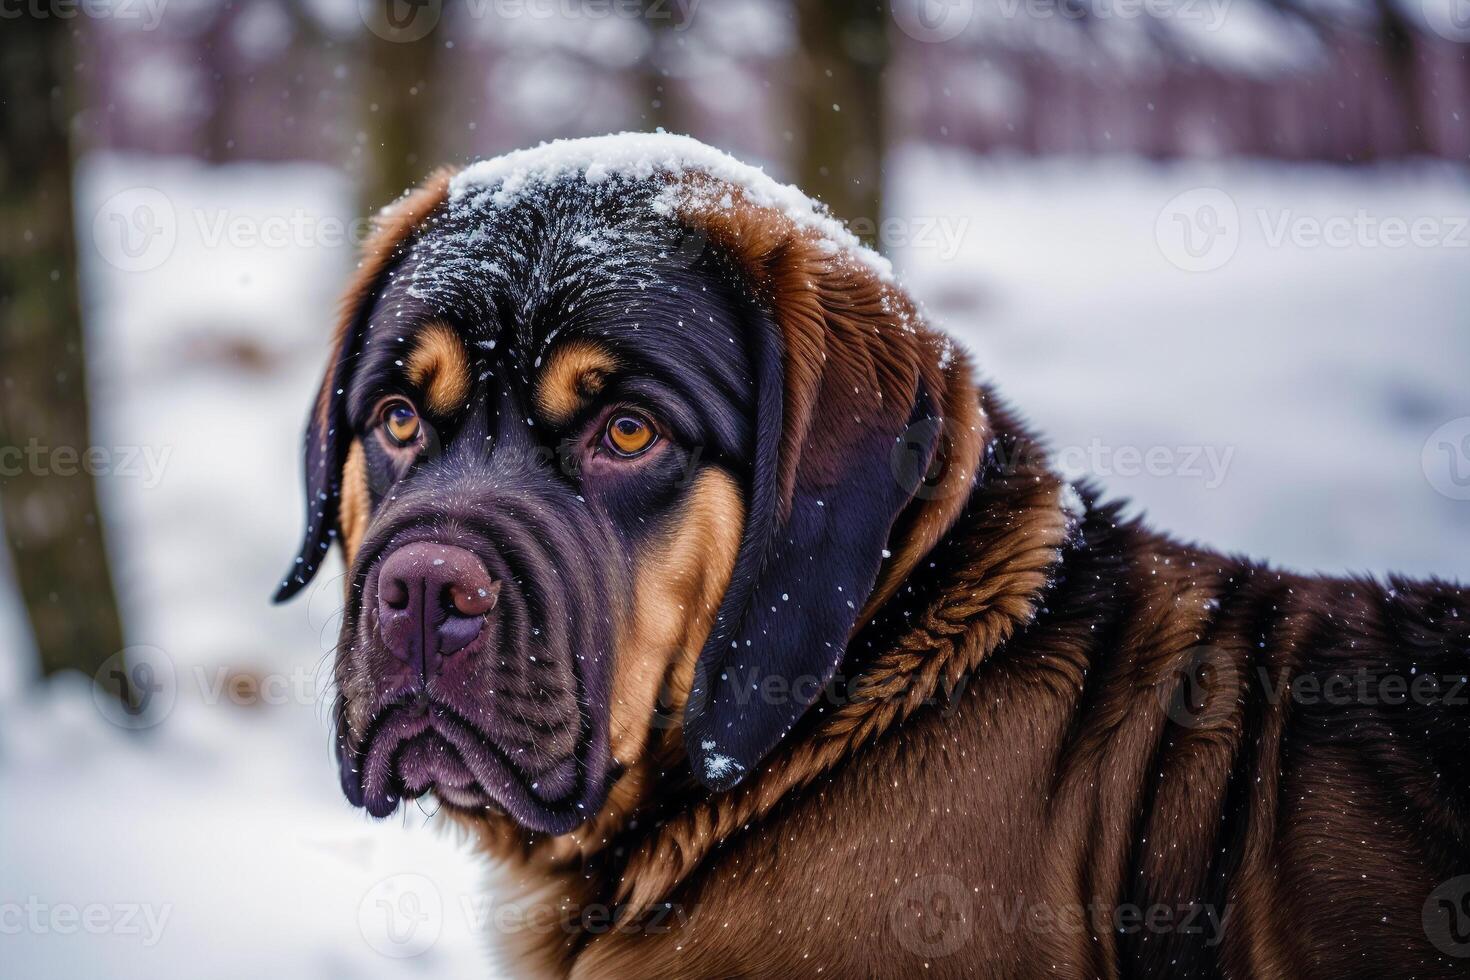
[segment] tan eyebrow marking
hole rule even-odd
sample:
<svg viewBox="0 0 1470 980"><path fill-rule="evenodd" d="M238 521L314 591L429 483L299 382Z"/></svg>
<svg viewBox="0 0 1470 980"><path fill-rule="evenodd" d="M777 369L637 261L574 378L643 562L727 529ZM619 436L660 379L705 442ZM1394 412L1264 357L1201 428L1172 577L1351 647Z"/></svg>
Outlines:
<svg viewBox="0 0 1470 980"><path fill-rule="evenodd" d="M552 353L542 371L535 390L535 399L538 410L554 423L564 423L604 389L609 374L617 368L617 360L599 344L585 340L573 340L562 345Z"/></svg>
<svg viewBox="0 0 1470 980"><path fill-rule="evenodd" d="M406 362L406 369L409 380L424 391L428 409L440 415L449 415L463 405L470 391L470 366L464 347L455 331L445 323L438 322L429 325L420 332Z"/></svg>

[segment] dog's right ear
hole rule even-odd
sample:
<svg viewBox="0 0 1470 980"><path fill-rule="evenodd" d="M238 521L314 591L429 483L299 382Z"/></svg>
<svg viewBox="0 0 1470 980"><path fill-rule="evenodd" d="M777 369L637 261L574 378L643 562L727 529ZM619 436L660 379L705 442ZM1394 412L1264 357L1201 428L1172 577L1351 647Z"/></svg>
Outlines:
<svg viewBox="0 0 1470 980"><path fill-rule="evenodd" d="M278 589L273 600L284 603L310 582L327 556L332 540L340 540L340 501L342 473L350 440L344 406L347 388L362 345L367 318L388 273L425 219L448 199L451 172L446 169L434 173L424 184L381 212L375 218L373 231L364 245L362 258L345 294L329 363L307 421L304 449L304 472L306 496L306 526L298 554Z"/></svg>
<svg viewBox="0 0 1470 980"><path fill-rule="evenodd" d="M755 434L743 543L711 632L697 660L685 707L683 735L693 774L713 791L727 790L754 771L832 682L853 635L892 594L958 516L974 483L988 429L964 354L925 326L912 301L873 264L817 228L797 224L788 214L728 185L702 186L695 177L680 217L735 263L741 284L756 299L749 329L754 342Z"/></svg>

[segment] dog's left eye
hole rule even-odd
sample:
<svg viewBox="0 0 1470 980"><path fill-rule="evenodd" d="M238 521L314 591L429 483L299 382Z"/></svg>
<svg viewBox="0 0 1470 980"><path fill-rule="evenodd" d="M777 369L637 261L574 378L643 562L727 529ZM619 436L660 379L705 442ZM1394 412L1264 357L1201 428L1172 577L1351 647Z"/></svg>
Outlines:
<svg viewBox="0 0 1470 980"><path fill-rule="evenodd" d="M610 449L619 456L630 458L645 452L656 440L656 434L650 423L641 416L630 413L619 413L609 420L605 433L605 440Z"/></svg>
<svg viewBox="0 0 1470 980"><path fill-rule="evenodd" d="M385 430L391 442L398 446L403 447L410 445L417 440L421 429L420 417L412 405L404 400L398 399L389 402L382 407L381 414Z"/></svg>

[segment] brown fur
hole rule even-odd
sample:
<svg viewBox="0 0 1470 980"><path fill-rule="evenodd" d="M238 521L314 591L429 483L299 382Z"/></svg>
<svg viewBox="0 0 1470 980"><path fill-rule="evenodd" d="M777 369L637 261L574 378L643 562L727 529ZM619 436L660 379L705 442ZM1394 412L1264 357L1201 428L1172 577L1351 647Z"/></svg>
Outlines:
<svg viewBox="0 0 1470 980"><path fill-rule="evenodd" d="M601 813L577 832L558 839L537 838L495 821L474 828L491 851L542 873L524 883L528 896L544 897L548 881L562 881L561 901L619 904L630 922L649 915L735 830L830 771L847 753L919 709L941 685L953 685L1011 631L1031 609L1024 598L1040 589L1064 535L1056 478L1029 472L1015 482L1022 499L995 510L993 520L1009 530L981 567L993 572L958 609L937 613L969 624L962 636L946 636L938 648L919 636L875 662L862 681L867 694L828 719L808 740L792 743L735 793L700 800L685 776L669 780L682 755L677 726L667 727L643 754L657 683L666 682L666 704L657 706L661 717L679 719L694 663L734 561L740 522L738 501L723 501L701 520L692 506L673 547L641 563L639 595L659 598L661 609L636 613L633 634L644 640L622 643L615 683L615 757L628 767ZM836 478L845 453L873 427L899 425L913 408L901 393L920 377L943 421L943 471L902 517L863 622L891 596L954 521L967 498L989 428L969 376L968 360L957 351L940 367L947 340L923 326L907 296L826 247L816 235L739 200L735 207L718 211L685 210L684 219L736 259L773 307L790 355L781 481L788 500L800 469L817 481ZM623 937L617 930L594 939L557 928L520 934L521 965L595 976L616 971ZM589 344L560 352L546 367L537 391L542 409L555 417L568 417L589 395L587 385L612 366L609 354ZM695 795L660 826L627 839L629 825L640 811L667 809L668 798ZM587 870L604 864L607 845L621 839L629 854L617 880L588 876ZM687 592L670 588L703 564L716 569ZM661 654L670 635L681 637L673 663ZM683 551L671 570L669 554Z"/></svg>
<svg viewBox="0 0 1470 980"><path fill-rule="evenodd" d="M944 420L940 443L945 459L943 477L904 515L889 547L892 552L861 618L864 622L893 592L954 519L964 500L989 432L971 379L969 361L956 350L945 367L940 352L951 350L949 339L925 326L908 295L841 251L835 251L814 230L802 228L768 208L751 205L740 190L696 177L690 178L680 218L736 259L751 284L769 301L785 340L787 377L779 483L783 501L789 502L799 473L817 484L838 479L852 450L872 429L900 428L913 407L906 393L918 377L934 401L934 413ZM709 207L710 200L731 200L729 206Z"/></svg>
<svg viewBox="0 0 1470 980"><path fill-rule="evenodd" d="M692 680L694 661L705 642L734 567L744 518L739 487L721 471L710 469L700 472L676 523L666 531L655 550L639 557L632 624L619 643L612 704L612 753L620 763L640 760L656 708L674 719L681 715ZM664 685L665 705L655 704Z"/></svg>
<svg viewBox="0 0 1470 980"><path fill-rule="evenodd" d="M423 393L428 410L440 415L449 415L463 404L470 391L470 368L463 344L456 332L446 324L438 323L424 327L415 338L415 346L406 359L407 376Z"/></svg>
<svg viewBox="0 0 1470 980"><path fill-rule="evenodd" d="M569 419L603 389L606 376L616 368L616 361L611 354L597 344L582 339L561 344L551 356L551 360L543 367L537 383L536 394L537 407L551 420L559 423Z"/></svg>
<svg viewBox="0 0 1470 980"><path fill-rule="evenodd" d="M368 484L364 451L360 441L354 439L349 447L343 470L341 489L341 506L339 520L344 561L349 568L356 555L371 518L371 502Z"/></svg>
<svg viewBox="0 0 1470 980"><path fill-rule="evenodd" d="M1024 427L972 381L965 357L950 357L901 292L735 192L734 208L685 208L684 219L733 256L776 313L790 359L780 484L787 500L798 478L821 480L864 428L912 407L888 396L919 376L944 420L945 473L900 519L877 587L850 642L840 697L814 706L762 766L734 790L712 795L689 776L676 729L653 726L654 714L677 718L691 663L730 571L741 510L726 484L700 486L683 518L640 563L640 603L620 644L613 725L621 774L602 813L564 838L527 834L502 819L457 817L508 869L496 899L541 909L536 920L497 938L516 952L515 972L579 977L890 976L1020 977L1453 975L1459 965L1427 945L1420 910L1436 883L1470 871L1465 742L1445 743L1450 721L1350 706L1341 716L1265 696L1257 671L1274 682L1346 665L1421 664L1441 671L1470 669L1470 595L1444 584L1397 582L1392 596L1377 583L1292 576L1174 542L1095 504L1077 526L1060 505L1066 490ZM1114 927L1117 909L1206 905L1231 916L1222 942L1206 946L1181 929L1138 933ZM1202 648L1210 652L1200 723L1181 724L1171 708ZM567 925L585 908L620 908L618 927ZM575 408L579 371L568 367L551 401ZM443 187L409 208L421 219Z"/></svg>

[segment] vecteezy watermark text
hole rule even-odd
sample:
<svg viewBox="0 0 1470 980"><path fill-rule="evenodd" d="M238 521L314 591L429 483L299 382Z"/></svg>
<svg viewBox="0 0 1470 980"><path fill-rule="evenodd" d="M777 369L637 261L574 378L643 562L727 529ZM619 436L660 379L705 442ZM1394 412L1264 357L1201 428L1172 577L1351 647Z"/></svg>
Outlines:
<svg viewBox="0 0 1470 980"><path fill-rule="evenodd" d="M1246 232L1254 232L1265 249L1401 250L1406 249L1470 249L1470 213L1430 213L1402 214L1367 208L1332 214L1304 213L1291 208L1260 207L1243 212L1232 195L1217 187L1201 187L1185 191L1168 200L1155 220L1155 237L1160 251L1172 265L1189 272L1208 272L1222 268L1235 256Z"/></svg>
<svg viewBox="0 0 1470 980"><path fill-rule="evenodd" d="M1031 22L1052 18L1086 22L1141 20L1152 22L1172 20L1198 23L1207 31L1217 31L1223 24L1233 0L1093 0L1083 4L1073 0L998 0L997 9L1003 18L1012 19L1022 17Z"/></svg>
<svg viewBox="0 0 1470 980"><path fill-rule="evenodd" d="M464 0L458 6L457 13L476 21L491 19L501 22L521 19L555 21L559 23L581 20L593 21L614 18L667 24L673 31L684 31L690 26L702 0ZM379 38L393 43L411 43L424 39L437 27L444 13L444 0L358 0L359 15L364 25Z"/></svg>
<svg viewBox="0 0 1470 980"><path fill-rule="evenodd" d="M690 910L681 904L663 903L636 917L625 917L616 906L599 903L549 902L500 902L480 894L461 894L457 911L472 934L602 935L615 932L622 935L658 935L673 932L690 920ZM422 874L401 873L379 880L364 895L358 906L358 925L365 942L380 954L393 958L410 958L426 952L437 941L456 903L447 902L434 881Z"/></svg>
<svg viewBox="0 0 1470 980"><path fill-rule="evenodd" d="M931 252L941 261L948 262L957 256L970 227L970 219L966 217L938 216L892 216L877 220L866 217L857 217L844 222L847 229L867 246L886 252L897 250Z"/></svg>
<svg viewBox="0 0 1470 980"><path fill-rule="evenodd" d="M33 935L73 935L79 933L98 935L138 936L143 947L152 947L160 941L173 909L172 903L157 905L149 903L123 902L114 903L92 902L79 905L71 902L48 902L32 894L22 901L0 901L0 936Z"/></svg>
<svg viewBox="0 0 1470 980"><path fill-rule="evenodd" d="M1470 674L1457 671L1438 672L1407 663L1399 669L1359 666L1291 673L1283 669L1248 663L1239 651L1202 643L1183 652L1167 678L1155 688L1167 716L1175 723L1190 729L1212 729L1231 724L1248 697L1258 697L1273 709L1287 703L1305 708L1328 707L1396 708L1407 705L1423 707L1446 706L1460 708L1470 705Z"/></svg>
<svg viewBox="0 0 1470 980"><path fill-rule="evenodd" d="M79 17L96 20L108 19L123 22L137 22L144 31L152 31L159 26L168 0L0 0L0 21L13 20L21 18L70 20Z"/></svg>
<svg viewBox="0 0 1470 980"><path fill-rule="evenodd" d="M145 489L153 489L159 485L172 453L172 446L90 446L83 448L72 446L48 446L33 437L23 446L14 445L0 446L0 478L13 478L21 475L71 477L84 473L94 477L140 478Z"/></svg>
<svg viewBox="0 0 1470 980"><path fill-rule="evenodd" d="M986 934L1085 935L1108 931L1121 935L1182 935L1209 948L1221 944L1229 924L1232 908L1202 901L1140 903L1111 901L1102 898L1064 902L1031 899L1020 893L1002 896L968 886L953 874L941 873L915 877L900 888L889 904L888 925L899 944L909 951L934 960L963 951L974 936Z"/></svg>

